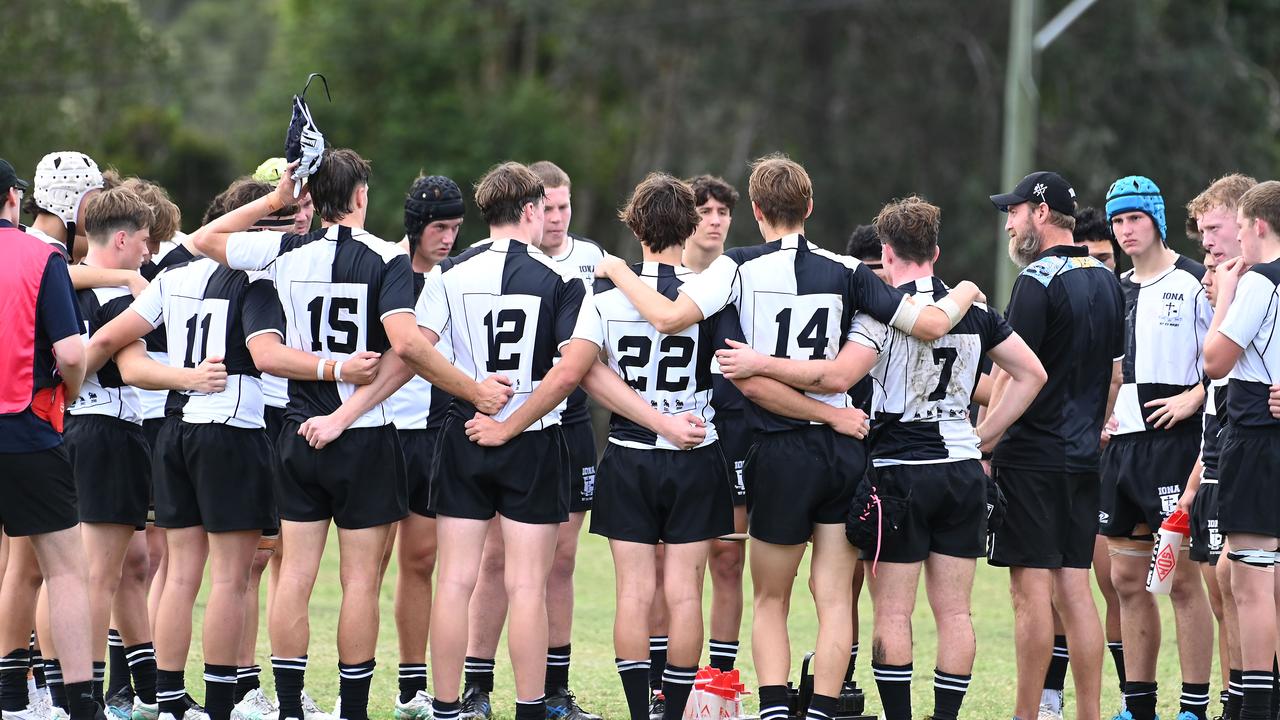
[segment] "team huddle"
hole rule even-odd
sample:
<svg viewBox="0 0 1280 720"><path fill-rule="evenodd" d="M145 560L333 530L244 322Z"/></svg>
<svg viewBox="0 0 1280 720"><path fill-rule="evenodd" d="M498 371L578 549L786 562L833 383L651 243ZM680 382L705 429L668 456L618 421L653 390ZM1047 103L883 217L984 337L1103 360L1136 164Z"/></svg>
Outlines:
<svg viewBox="0 0 1280 720"><path fill-rule="evenodd" d="M922 569L938 635L932 719L958 719L977 654L969 607L978 557L1010 570L1018 664L1014 718L1062 718L1065 671L1073 672L1077 719L1100 717L1103 638L1114 658L1128 720L1154 719L1160 618L1148 581L1156 535L1178 509L1191 516L1172 582L1182 681L1178 720L1207 720L1216 616L1225 718L1275 718L1276 590L1280 497L1268 477L1280 463L1280 348L1272 347L1280 285L1280 183L1227 175L1190 202L1188 232L1204 244L1202 263L1170 250L1161 190L1141 175L1115 181L1102 211L1077 208L1075 190L1059 174L1039 171L990 201L1007 216L1010 257L1022 268L1003 315L968 280L950 288L937 275L941 209L916 196L890 202L836 254L805 237L814 191L804 167L780 154L753 162L748 196L762 244L724 248L740 194L720 178L647 175L618 212L643 258L630 265L570 230L571 178L552 162L496 164L474 186L489 238L453 253L468 202L453 179L424 174L406 192L400 243L365 230L371 165L352 150L309 144L304 126L297 160L272 159L215 198L195 232L180 234L177 208L157 184L104 172L81 152L46 155L29 184L1 160L0 275L6 302L0 444L6 561L0 590L0 712L4 717L141 720L367 720L384 572L396 558L395 620L399 644L397 720L490 719L496 650L505 623L519 720L595 720L569 689L574 564L581 527L609 539L616 579L615 658L631 720L682 719L704 652L721 671L734 668L742 623L744 563L753 583L752 653L761 720L828 720L859 715L857 602L865 578L874 610L872 670L885 719L911 718L912 616ZM329 714L306 693L309 604L332 523L337 529L342 598L337 633L340 694ZM787 623L796 573L811 544L809 589L818 613L812 689L796 704ZM211 582L203 618L204 702L193 700L184 674L205 567ZM276 699L262 692L256 647L261 623L269 634ZM599 458L587 398L612 414ZM704 631L702 596L708 569L713 580L710 630ZM1090 566L1107 600L1105 629L1093 601ZM1134 269L1114 272L1121 251Z"/></svg>

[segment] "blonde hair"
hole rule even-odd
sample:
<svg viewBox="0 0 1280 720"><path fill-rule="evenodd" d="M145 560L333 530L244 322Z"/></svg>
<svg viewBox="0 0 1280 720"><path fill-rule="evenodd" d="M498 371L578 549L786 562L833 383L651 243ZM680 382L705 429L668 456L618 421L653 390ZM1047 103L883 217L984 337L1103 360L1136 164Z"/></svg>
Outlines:
<svg viewBox="0 0 1280 720"><path fill-rule="evenodd" d="M752 170L749 180L749 196L769 224L778 227L794 227L802 224L808 214L809 204L813 196L813 189L810 177L802 166L781 153L774 153L755 160L751 165Z"/></svg>

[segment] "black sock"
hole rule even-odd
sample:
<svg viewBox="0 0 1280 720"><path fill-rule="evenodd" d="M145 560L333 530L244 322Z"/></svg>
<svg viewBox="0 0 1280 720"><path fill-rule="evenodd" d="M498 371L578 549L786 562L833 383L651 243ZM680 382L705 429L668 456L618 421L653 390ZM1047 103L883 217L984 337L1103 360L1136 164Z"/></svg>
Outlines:
<svg viewBox="0 0 1280 720"><path fill-rule="evenodd" d="M1126 683L1124 698L1126 708L1132 715L1134 720L1154 720L1157 697L1157 682L1130 681Z"/></svg>
<svg viewBox="0 0 1280 720"><path fill-rule="evenodd" d="M1117 676L1119 687L1122 697L1125 689L1126 683L1123 645L1122 642L1115 642L1107 641L1107 647L1112 656Z"/></svg>
<svg viewBox="0 0 1280 720"><path fill-rule="evenodd" d="M432 716L434 720L458 720L460 713L460 701L444 702L437 696L432 703Z"/></svg>
<svg viewBox="0 0 1280 720"><path fill-rule="evenodd" d="M545 697L532 701L523 701L517 700L516 705L515 720L546 720L547 714Z"/></svg>
<svg viewBox="0 0 1280 720"><path fill-rule="evenodd" d="M57 707L69 712L67 689L64 684L60 661L54 658L45 660L45 673L50 692L52 703Z"/></svg>
<svg viewBox="0 0 1280 720"><path fill-rule="evenodd" d="M837 705L837 700L836 698L815 693L812 695L808 709L806 713L806 720L828 720L834 716Z"/></svg>
<svg viewBox="0 0 1280 720"><path fill-rule="evenodd" d="M182 718L187 709L184 670L173 671L157 669L157 683L156 694L160 713L170 713L175 718Z"/></svg>
<svg viewBox="0 0 1280 720"><path fill-rule="evenodd" d="M155 703L156 677L156 665L154 645L150 642L146 642L122 648L126 660L134 691L143 703L151 704Z"/></svg>
<svg viewBox="0 0 1280 720"><path fill-rule="evenodd" d="M67 705L66 709L70 716L71 720L94 720L99 714L99 706L92 697L92 681L84 681L65 685L59 684L64 690L64 701Z"/></svg>
<svg viewBox="0 0 1280 720"><path fill-rule="evenodd" d="M970 684L972 675L968 674L962 675L947 673L935 668L934 679L934 712L932 716L934 720L957 720L960 709Z"/></svg>
<svg viewBox="0 0 1280 720"><path fill-rule="evenodd" d="M427 675L428 669L426 663L400 663L398 670L399 703L409 703L419 691L425 692L427 687Z"/></svg>
<svg viewBox="0 0 1280 720"><path fill-rule="evenodd" d="M684 714L684 710L688 700L698 668L694 666L686 667L676 666L669 663L664 670L663 676L662 691L666 701L664 720L680 720Z"/></svg>
<svg viewBox="0 0 1280 720"><path fill-rule="evenodd" d="M105 706L104 688L106 672L106 661L94 661L92 664L93 679L92 692L94 700L100 705Z"/></svg>
<svg viewBox="0 0 1280 720"><path fill-rule="evenodd" d="M493 693L494 679L495 658L479 658L467 656L464 663L465 675L465 685L470 686L475 686L488 693Z"/></svg>
<svg viewBox="0 0 1280 720"><path fill-rule="evenodd" d="M26 678L30 655L29 649L21 648L12 651L0 659L0 711L7 713L12 712L20 712L28 706L28 698Z"/></svg>
<svg viewBox="0 0 1280 720"><path fill-rule="evenodd" d="M118 631L113 628L108 630L108 650L109 672L107 686L105 691L106 697L111 697L121 690L130 686L130 679L129 668L122 639Z"/></svg>
<svg viewBox="0 0 1280 720"><path fill-rule="evenodd" d="M759 686L758 691L760 713L759 720L787 720L789 716L788 699L788 688L783 685L775 685L771 686Z"/></svg>
<svg viewBox="0 0 1280 720"><path fill-rule="evenodd" d="M237 668L237 679L235 693L235 701L237 704L242 701L247 694L253 690L261 688L260 681L261 667L255 664L250 666Z"/></svg>
<svg viewBox="0 0 1280 720"><path fill-rule="evenodd" d="M1273 676L1271 670L1245 670L1242 674L1243 697L1239 716L1240 720L1271 720L1270 709L1272 692Z"/></svg>
<svg viewBox="0 0 1280 720"><path fill-rule="evenodd" d="M40 650L33 632L30 647L31 656L30 661L31 672L37 688L44 689L48 686L44 668L44 660L40 653Z"/></svg>
<svg viewBox="0 0 1280 720"><path fill-rule="evenodd" d="M649 685L652 691L659 691L662 686L662 675L666 665L668 642L668 636L650 636L649 640L650 648L650 660Z"/></svg>
<svg viewBox="0 0 1280 720"><path fill-rule="evenodd" d="M1043 688L1049 690L1063 691L1064 687L1066 674L1068 666L1068 651L1066 635L1056 635L1054 639L1053 651L1050 663L1045 678Z"/></svg>
<svg viewBox="0 0 1280 720"><path fill-rule="evenodd" d="M909 663L904 665L891 665L876 663L873 658L872 668L886 720L909 720L911 716L911 685L913 665Z"/></svg>
<svg viewBox="0 0 1280 720"><path fill-rule="evenodd" d="M1225 720L1238 720L1241 705L1243 698L1243 672L1241 669L1229 668L1228 695L1228 699L1224 714Z"/></svg>
<svg viewBox="0 0 1280 720"><path fill-rule="evenodd" d="M1196 716L1196 720L1207 720L1207 713L1210 697L1210 688L1209 683L1197 684L1183 682L1180 700L1180 712L1190 712Z"/></svg>
<svg viewBox="0 0 1280 720"><path fill-rule="evenodd" d="M368 705L370 686L376 664L376 660L372 658L363 662L351 664L339 662L340 684L340 695L342 710L342 717L346 720L368 720Z"/></svg>
<svg viewBox="0 0 1280 720"><path fill-rule="evenodd" d="M648 686L648 678L650 663L648 659L635 661L623 660L615 657L615 665L621 680L629 711L630 720L648 720L648 704L651 696L651 692Z"/></svg>
<svg viewBox="0 0 1280 720"><path fill-rule="evenodd" d="M709 642L709 665L725 673L731 671L734 667L739 647L739 641L720 641L712 639Z"/></svg>
<svg viewBox="0 0 1280 720"><path fill-rule="evenodd" d="M859 645L856 641L851 648L850 659L843 682L848 683L853 681L859 649Z"/></svg>
<svg viewBox="0 0 1280 720"><path fill-rule="evenodd" d="M237 681L237 668L233 665L218 665L206 663L204 667L204 678L206 691L204 709L212 720L229 720L233 708L235 704L235 696Z"/></svg>
<svg viewBox="0 0 1280 720"><path fill-rule="evenodd" d="M571 644L549 648L547 654L545 677L545 688L548 695L558 690L567 689L568 685L571 651Z"/></svg>
<svg viewBox="0 0 1280 720"><path fill-rule="evenodd" d="M307 655L294 658L271 656L272 667L279 707L279 720L302 720L304 716L301 704L301 695L304 685Z"/></svg>

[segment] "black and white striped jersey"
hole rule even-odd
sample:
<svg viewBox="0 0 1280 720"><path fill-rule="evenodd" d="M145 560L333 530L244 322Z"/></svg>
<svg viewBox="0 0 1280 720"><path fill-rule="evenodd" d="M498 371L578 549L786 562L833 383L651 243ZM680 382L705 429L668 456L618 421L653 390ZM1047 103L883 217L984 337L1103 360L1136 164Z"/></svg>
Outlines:
<svg viewBox="0 0 1280 720"><path fill-rule="evenodd" d="M590 341L606 351L610 367L656 410L665 415L693 414L706 421L706 437L699 447L713 443L717 438L713 421L711 367L717 345L716 331L720 315L714 315L678 333L663 334L645 320L620 290L609 279L596 280L593 295L584 302L573 336ZM665 439L620 415L613 414L610 421L609 443L638 449L680 450ZM632 267L641 280L667 298L676 299L679 286L696 274L690 269L654 262L643 262Z"/></svg>
<svg viewBox="0 0 1280 720"><path fill-rule="evenodd" d="M241 428L264 428L264 399L259 372L246 345L246 339L262 332L284 333L282 318L265 304L245 302L252 283L260 284L256 290L270 297L274 290L262 272L249 273L225 267L210 259L200 259L185 264L172 266L158 274L130 308L155 328L163 326L168 348L168 364L173 367L195 368L208 357L222 357L228 373L226 388L220 393L170 392L170 409L181 412L183 421L195 424L219 423Z"/></svg>
<svg viewBox="0 0 1280 720"><path fill-rule="evenodd" d="M73 415L104 415L139 424L143 421L140 391L124 383L114 360L108 360L102 368L85 378L77 400L68 406L67 411ZM127 287L107 287L81 290L76 293L83 324L82 336L87 343L95 332L130 306L134 299Z"/></svg>
<svg viewBox="0 0 1280 720"><path fill-rule="evenodd" d="M557 256L550 256L564 276L580 278L589 295L595 281L595 266L606 256L603 250L594 240L569 232L566 239L566 251ZM587 406L587 394L580 386L572 392L566 401L566 407L562 414L561 421L565 425L590 421L590 413Z"/></svg>
<svg viewBox="0 0 1280 720"><path fill-rule="evenodd" d="M494 418L502 422L523 404L552 367L560 347L570 340L586 292L579 278L563 276L553 261L538 249L514 239L497 239L474 246L456 257L447 259L430 272L416 308L418 324L442 336L449 334L457 368L477 381L498 373L509 378L514 395ZM539 430L560 423L564 402L526 429ZM470 419L476 411L472 406L454 398L449 411L455 418Z"/></svg>
<svg viewBox="0 0 1280 720"><path fill-rule="evenodd" d="M1125 301L1125 354L1122 363L1122 384L1114 407L1118 426L1113 436L1153 430L1146 420L1153 410L1144 406L1146 402L1179 394L1203 381L1203 345L1212 317L1212 308L1200 283L1205 271L1203 266L1183 256L1179 256L1172 265L1155 277L1142 282L1135 282L1132 269L1123 274L1120 282ZM1192 428L1200 421L1198 413L1184 425Z"/></svg>
<svg viewBox="0 0 1280 720"><path fill-rule="evenodd" d="M421 430L438 426L443 423L443 417L432 417L433 410L441 401L446 408L451 398L446 393L433 387L431 383L415 373L407 383L386 400L391 409L396 427L400 430ZM434 347L448 360L453 361L452 351L448 335L441 337ZM425 274L414 271L414 284L415 298L420 297L425 283ZM439 400L435 399L437 395L443 396Z"/></svg>
<svg viewBox="0 0 1280 720"><path fill-rule="evenodd" d="M1277 310L1280 300L1280 260L1255 265L1240 278L1235 295L1219 328L1220 332L1244 350L1229 376L1226 404L1230 423L1244 427L1280 427L1280 421L1272 417L1268 408L1269 387L1280 382L1280 343L1276 342Z"/></svg>
<svg viewBox="0 0 1280 720"><path fill-rule="evenodd" d="M985 354L1008 338L1013 332L1005 319L985 306L976 302L951 332L935 341L924 342L861 313L855 317L853 340L876 350L880 356L872 372L872 422L870 438L871 458L875 467L953 462L980 459L979 440L970 419L970 408ZM944 297L950 289L937 277L924 277L898 287L906 293L926 296L931 301Z"/></svg>
<svg viewBox="0 0 1280 720"><path fill-rule="evenodd" d="M1218 482L1218 464L1221 447L1221 436L1227 425L1227 415L1226 408L1229 379L1223 378L1216 380L1212 380L1207 387L1203 420L1203 431L1201 447L1202 475L1202 482Z"/></svg>
<svg viewBox="0 0 1280 720"><path fill-rule="evenodd" d="M384 353L391 347L381 321L392 314L413 312L413 275L406 251L363 230L335 225L302 235L269 231L236 232L228 238L226 252L229 266L244 270L267 270L272 279L287 322L286 345L328 359L343 361L362 351ZM334 412L357 388L348 382L290 382L286 417L297 422ZM381 427L392 422L391 412L383 402L356 420L351 428Z"/></svg>
<svg viewBox="0 0 1280 720"><path fill-rule="evenodd" d="M890 324L908 298L900 291L885 284L857 259L835 254L809 243L802 235L794 234L756 246L728 249L703 272L686 282L680 289L698 305L704 317L710 317L728 305L736 307L745 341L758 352L799 360L834 359L849 334L855 312L862 310L878 320ZM788 430L808 426L810 422L784 417L748 403L748 412L754 429L765 432ZM839 409L851 405L847 392L807 395Z"/></svg>

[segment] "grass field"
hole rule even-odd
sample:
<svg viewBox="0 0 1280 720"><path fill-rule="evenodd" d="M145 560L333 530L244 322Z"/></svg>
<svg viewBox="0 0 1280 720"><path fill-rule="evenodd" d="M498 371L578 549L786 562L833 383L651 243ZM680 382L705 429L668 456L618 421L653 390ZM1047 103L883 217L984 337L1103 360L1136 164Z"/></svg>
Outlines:
<svg viewBox="0 0 1280 720"><path fill-rule="evenodd" d="M582 706L611 720L629 717L614 665L611 638L614 600L612 567L606 540L584 533L578 564L571 684ZM973 682L962 712L964 717L981 719L1010 718L1015 679L1012 615L1009 602L1007 572L979 563L972 610L978 641L978 655ZM322 708L331 708L338 691L335 636L340 596L336 538L331 539L310 610L312 633L306 686ZM393 563L383 590L383 615L370 708L371 718L390 718L396 686L397 649L392 611L395 567ZM921 718L932 710L932 671L936 639L925 599L921 594L915 618L915 671L913 714ZM1161 716L1176 717L1179 682L1171 612L1167 600L1160 600L1165 630L1160 658ZM816 623L807 590L807 566L797 580L790 625L793 650L793 674L798 672L799 660L814 634ZM862 648L856 678L867 694L868 714L880 710L870 670L871 606L865 591L860 604ZM497 718L512 718L514 704L511 672L504 645L499 651L494 707ZM747 606L738 665L750 690L756 686L750 660L750 577L746 579ZM1120 705L1110 656L1105 657L1103 675L1103 718L1109 718ZM201 660L198 631L186 675L193 695L201 697ZM269 648L264 627L259 637L259 661L264 667L263 680L270 694ZM1215 659L1212 709L1217 709L1218 673ZM1068 719L1073 705L1068 674Z"/></svg>

